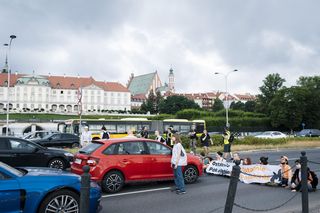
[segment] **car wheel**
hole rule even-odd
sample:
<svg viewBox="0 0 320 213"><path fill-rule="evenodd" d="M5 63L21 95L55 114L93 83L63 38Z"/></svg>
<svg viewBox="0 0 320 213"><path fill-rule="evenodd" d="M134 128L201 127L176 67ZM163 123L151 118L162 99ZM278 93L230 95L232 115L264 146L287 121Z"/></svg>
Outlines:
<svg viewBox="0 0 320 213"><path fill-rule="evenodd" d="M50 160L48 164L48 167L52 168L61 169L65 169L66 167L65 161L63 159L57 158L53 158L55 159Z"/></svg>
<svg viewBox="0 0 320 213"><path fill-rule="evenodd" d="M79 199L79 195L72 191L68 190L60 190L52 193L47 196L41 203L38 213L49 213L54 212L75 213L79 213L80 205Z"/></svg>
<svg viewBox="0 0 320 213"><path fill-rule="evenodd" d="M196 167L192 165L189 165L185 167L183 175L184 175L184 180L186 184L190 184L196 182L198 178L198 171Z"/></svg>
<svg viewBox="0 0 320 213"><path fill-rule="evenodd" d="M79 147L79 143L72 143L71 148L78 148Z"/></svg>
<svg viewBox="0 0 320 213"><path fill-rule="evenodd" d="M122 174L118 171L112 171L108 173L107 173L104 178L102 182L102 189L106 192L113 193L117 192L121 190L124 184L124 178Z"/></svg>

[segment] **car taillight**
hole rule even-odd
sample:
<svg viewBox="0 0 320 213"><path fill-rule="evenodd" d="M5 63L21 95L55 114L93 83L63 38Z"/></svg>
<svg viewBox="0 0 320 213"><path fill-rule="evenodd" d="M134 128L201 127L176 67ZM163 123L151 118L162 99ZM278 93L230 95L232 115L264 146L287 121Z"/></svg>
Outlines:
<svg viewBox="0 0 320 213"><path fill-rule="evenodd" d="M99 159L97 158L92 158L92 157L87 160L87 165L91 166L95 166L99 163Z"/></svg>

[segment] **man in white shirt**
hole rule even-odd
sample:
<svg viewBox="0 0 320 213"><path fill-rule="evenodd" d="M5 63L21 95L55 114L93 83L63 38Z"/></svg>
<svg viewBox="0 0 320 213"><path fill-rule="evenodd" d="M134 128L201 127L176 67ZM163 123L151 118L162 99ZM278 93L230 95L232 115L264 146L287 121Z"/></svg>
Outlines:
<svg viewBox="0 0 320 213"><path fill-rule="evenodd" d="M171 165L174 171L174 180L176 187L176 193L180 195L181 194L186 194L184 180L182 172L182 166L186 166L187 164L187 156L186 152L181 143L181 140L179 136L175 134L174 134L172 138L171 139L174 144L172 152Z"/></svg>
<svg viewBox="0 0 320 213"><path fill-rule="evenodd" d="M91 132L89 132L89 130L88 126L85 126L84 128L84 132L83 130L80 138L81 146L84 147L86 146L92 141Z"/></svg>

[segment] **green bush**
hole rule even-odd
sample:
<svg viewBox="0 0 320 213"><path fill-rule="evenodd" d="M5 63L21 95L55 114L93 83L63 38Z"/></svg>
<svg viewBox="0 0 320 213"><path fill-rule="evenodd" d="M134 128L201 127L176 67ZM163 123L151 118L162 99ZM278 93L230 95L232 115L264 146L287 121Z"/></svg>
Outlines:
<svg viewBox="0 0 320 213"><path fill-rule="evenodd" d="M251 145L273 145L284 144L288 142L290 140L286 138L274 139L270 139L258 138L250 136L248 136L241 139L236 139L234 142L234 144Z"/></svg>

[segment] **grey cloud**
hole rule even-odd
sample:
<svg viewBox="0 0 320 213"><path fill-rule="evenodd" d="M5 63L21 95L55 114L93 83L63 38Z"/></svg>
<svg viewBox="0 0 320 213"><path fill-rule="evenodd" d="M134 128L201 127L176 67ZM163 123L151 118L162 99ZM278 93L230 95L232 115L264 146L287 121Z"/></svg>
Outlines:
<svg viewBox="0 0 320 213"><path fill-rule="evenodd" d="M175 71L177 91L182 92L224 90L225 85L222 76L213 76L214 71L227 72L236 68L241 71L229 77L230 90L234 92L258 92L258 88L267 74L278 72L293 85L300 75L318 75L319 59L319 20L318 10L320 3L314 0L305 2L285 0L280 2L275 0L267 1L250 0L246 1L197 1L193 0L159 1L90 1L81 0L61 1L32 1L4 0L0 9L0 23L2 27L0 38L4 43L8 41L10 33L19 36L13 43L11 62L14 69L24 73L34 70L40 74L61 74L91 76L100 80L126 82L131 72L142 74L157 70L163 82L167 81L168 70L172 64Z"/></svg>

